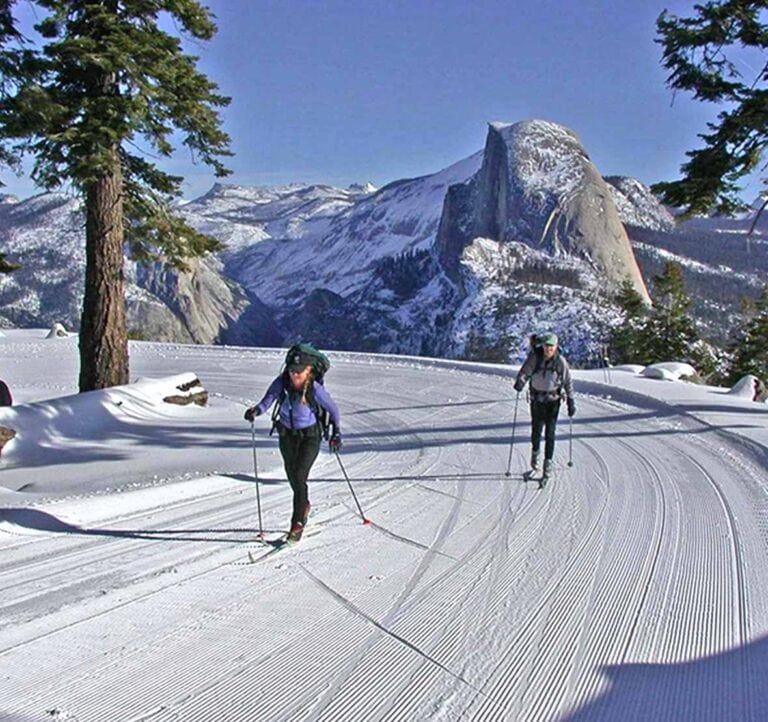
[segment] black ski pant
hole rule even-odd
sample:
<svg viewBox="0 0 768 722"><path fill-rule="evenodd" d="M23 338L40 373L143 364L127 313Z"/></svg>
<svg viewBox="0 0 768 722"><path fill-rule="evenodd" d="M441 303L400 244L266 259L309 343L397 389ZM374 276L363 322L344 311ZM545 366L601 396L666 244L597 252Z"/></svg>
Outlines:
<svg viewBox="0 0 768 722"><path fill-rule="evenodd" d="M283 459L285 471L293 492L293 508L291 524L304 519L306 505L309 501L307 481L311 468L319 452L321 437L316 426L305 430L292 430L284 428L279 428L279 448Z"/></svg>
<svg viewBox="0 0 768 722"><path fill-rule="evenodd" d="M561 403L560 400L551 400L541 401L531 400L530 409L532 422L531 441L533 453L538 453L540 446L542 431L545 430L545 449L544 456L545 460L553 458L554 454L556 426Z"/></svg>

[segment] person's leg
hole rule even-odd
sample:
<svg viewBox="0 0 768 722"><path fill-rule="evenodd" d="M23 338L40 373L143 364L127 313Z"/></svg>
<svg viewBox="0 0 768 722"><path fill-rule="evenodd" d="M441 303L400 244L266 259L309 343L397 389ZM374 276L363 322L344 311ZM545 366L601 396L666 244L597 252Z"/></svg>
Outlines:
<svg viewBox="0 0 768 722"><path fill-rule="evenodd" d="M544 414L545 427L545 463L552 460L554 455L555 443L556 427L560 406L560 400L553 402L547 402Z"/></svg>
<svg viewBox="0 0 768 722"><path fill-rule="evenodd" d="M538 465L541 437L545 419L543 411L543 404L532 401L530 405L531 419L531 468L536 469Z"/></svg>
<svg viewBox="0 0 768 722"><path fill-rule="evenodd" d="M294 494L292 524L299 521L303 524L308 513L309 503L307 481L312 467L319 453L321 437L317 434L305 436L299 436L300 442L297 446L293 475L290 479Z"/></svg>
<svg viewBox="0 0 768 722"><path fill-rule="evenodd" d="M297 488L296 480L301 438L300 436L288 433L280 434L279 443L279 447L283 460L286 475L293 492L293 507L294 511L291 518L291 527L296 518L295 515Z"/></svg>

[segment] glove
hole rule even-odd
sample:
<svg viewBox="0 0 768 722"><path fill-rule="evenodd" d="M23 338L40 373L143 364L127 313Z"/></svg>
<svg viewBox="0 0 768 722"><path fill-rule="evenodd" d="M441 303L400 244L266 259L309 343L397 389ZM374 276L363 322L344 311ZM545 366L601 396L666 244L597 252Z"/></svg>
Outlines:
<svg viewBox="0 0 768 722"><path fill-rule="evenodd" d="M256 417L260 415L260 411L255 407L249 407L244 414L244 419L252 423Z"/></svg>
<svg viewBox="0 0 768 722"><path fill-rule="evenodd" d="M576 410L575 400L569 397L567 400L567 406L568 416L572 418L575 414Z"/></svg>
<svg viewBox="0 0 768 722"><path fill-rule="evenodd" d="M525 383L524 379L522 377L518 377L514 385L514 390L518 392L522 391L524 387Z"/></svg>
<svg viewBox="0 0 768 722"><path fill-rule="evenodd" d="M329 442L329 450L334 453L340 451L342 447L342 442L340 433L336 432L330 437Z"/></svg>

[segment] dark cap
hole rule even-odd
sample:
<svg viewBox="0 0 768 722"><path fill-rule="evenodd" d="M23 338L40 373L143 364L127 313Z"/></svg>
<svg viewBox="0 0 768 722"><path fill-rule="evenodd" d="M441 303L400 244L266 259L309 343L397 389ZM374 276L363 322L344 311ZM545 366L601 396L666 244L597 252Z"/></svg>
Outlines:
<svg viewBox="0 0 768 722"><path fill-rule="evenodd" d="M293 354L288 361L288 371L300 371L307 367L312 365L313 361L311 356L302 352L298 352Z"/></svg>

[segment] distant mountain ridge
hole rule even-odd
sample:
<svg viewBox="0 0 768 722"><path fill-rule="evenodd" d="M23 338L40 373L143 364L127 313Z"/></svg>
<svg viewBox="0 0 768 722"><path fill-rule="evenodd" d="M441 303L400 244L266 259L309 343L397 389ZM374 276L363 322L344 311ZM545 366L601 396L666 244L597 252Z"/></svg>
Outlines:
<svg viewBox="0 0 768 722"><path fill-rule="evenodd" d="M546 121L491 124L485 149L437 173L393 182L378 190L363 185L340 189L325 185L293 185L255 188L218 184L201 197L178 207L193 226L222 240L228 248L217 256L194 262L192 273L182 276L156 264L145 268L126 264L128 323L135 335L159 340L277 346L302 338L328 348L516 361L525 353L528 334L549 327L562 335L572 358L581 364L595 361L617 315L610 292L628 276L642 295L667 258L681 262L694 302L694 312L710 334L723 340L737 315L739 298L759 292L768 262L764 223L746 247L745 232L749 217L730 221L696 220L676 228L675 220L642 183L625 177L602 178L572 131ZM19 202L7 198L0 205L0 250L23 268L0 279L0 325L48 326L58 320L74 330L78 325L84 263L81 203L62 194L45 194Z"/></svg>

